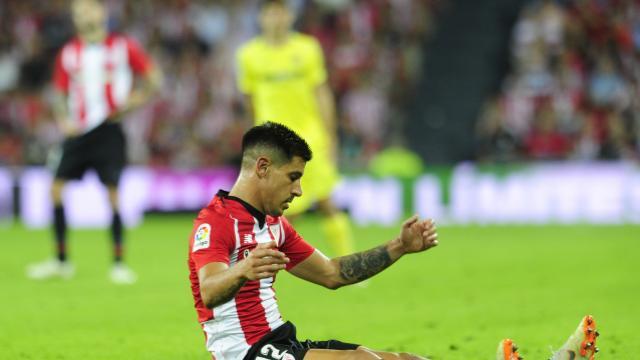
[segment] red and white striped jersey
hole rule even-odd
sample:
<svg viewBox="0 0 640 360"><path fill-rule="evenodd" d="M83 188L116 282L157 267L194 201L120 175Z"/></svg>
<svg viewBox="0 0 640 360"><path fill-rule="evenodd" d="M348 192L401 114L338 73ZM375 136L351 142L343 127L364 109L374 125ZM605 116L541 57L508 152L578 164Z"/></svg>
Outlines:
<svg viewBox="0 0 640 360"><path fill-rule="evenodd" d="M110 115L125 104L133 86L134 75L147 73L152 65L150 59L135 41L125 35L110 34L101 43L87 43L78 38L73 39L63 46L57 57L53 77L54 87L67 96L70 120L76 123L82 132L87 132L101 124Z"/></svg>
<svg viewBox="0 0 640 360"><path fill-rule="evenodd" d="M273 286L276 277L246 282L233 299L211 310L204 306L201 296L198 272L204 265L214 262L222 262L232 267L247 256L251 250L261 243L275 241L279 250L285 253L290 260L285 269L289 270L310 256L316 250L298 234L284 217L276 217L266 216L240 199L229 196L227 192L219 191L207 207L201 210L195 221L190 240L189 264L191 286L199 321L206 335L206 346L217 360L231 360L242 359L250 347L264 336L284 323L279 311Z"/></svg>

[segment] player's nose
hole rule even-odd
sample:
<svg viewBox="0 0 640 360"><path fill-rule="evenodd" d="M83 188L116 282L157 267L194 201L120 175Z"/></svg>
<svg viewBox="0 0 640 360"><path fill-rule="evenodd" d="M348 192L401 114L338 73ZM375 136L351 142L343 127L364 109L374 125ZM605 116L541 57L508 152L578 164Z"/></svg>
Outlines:
<svg viewBox="0 0 640 360"><path fill-rule="evenodd" d="M294 185L291 192L292 195L298 197L302 196L303 190L302 192L302 188L299 182L299 181L294 184Z"/></svg>

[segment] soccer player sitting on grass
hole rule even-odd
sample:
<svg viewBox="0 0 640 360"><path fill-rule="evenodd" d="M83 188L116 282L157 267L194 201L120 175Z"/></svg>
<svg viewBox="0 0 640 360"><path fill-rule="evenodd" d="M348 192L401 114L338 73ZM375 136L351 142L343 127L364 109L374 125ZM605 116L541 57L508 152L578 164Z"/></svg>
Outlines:
<svg viewBox="0 0 640 360"><path fill-rule="evenodd" d="M299 342L294 325L281 319L272 285L279 270L285 270L302 279L333 289L362 281L382 271L406 254L425 251L437 245L436 228L432 220L420 220L416 215L405 221L398 237L374 249L333 259L327 258L303 239L282 215L293 199L302 195L300 182L312 153L305 140L283 125L268 122L248 130L243 139L242 167L239 177L229 193L220 191L198 215L191 238L189 262L191 286L199 319L206 334L206 347L217 360L260 359L422 359L414 355L374 351L361 346L333 340Z"/></svg>
<svg viewBox="0 0 640 360"><path fill-rule="evenodd" d="M206 347L215 360L261 360L386 359L425 359L417 355L377 351L363 346L334 340L322 341L298 341L293 323L283 321L279 311L273 285L277 272L284 270L307 281L332 289L360 282L379 273L407 254L423 252L439 244L436 227L432 219L422 220L415 215L404 222L397 237L375 248L358 253L330 259L306 242L282 215L292 201L303 194L300 181L313 154L305 140L284 125L268 122L250 129L244 136L242 142L242 165L240 173L230 192L220 190L207 207L198 213L190 239L189 265L191 286L198 317L206 336ZM510 347L508 357L498 358L510 360L517 358L517 353Z"/></svg>

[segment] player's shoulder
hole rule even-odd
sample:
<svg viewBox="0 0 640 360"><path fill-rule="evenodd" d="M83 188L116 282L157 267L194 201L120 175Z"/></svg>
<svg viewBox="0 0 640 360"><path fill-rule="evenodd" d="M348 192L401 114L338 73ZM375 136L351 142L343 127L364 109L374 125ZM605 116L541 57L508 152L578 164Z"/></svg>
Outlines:
<svg viewBox="0 0 640 360"><path fill-rule="evenodd" d="M233 219L230 212L215 198L209 205L201 210L196 218L194 222L194 227L201 226L199 225L205 223L221 229L225 229L233 226Z"/></svg>
<svg viewBox="0 0 640 360"><path fill-rule="evenodd" d="M201 210L196 218L193 222L192 233L190 240L190 245L194 251L197 249L202 249L209 246L213 242L233 242L234 236L234 225L233 220L218 211L210 205Z"/></svg>
<svg viewBox="0 0 640 360"><path fill-rule="evenodd" d="M290 40L294 42L303 46L318 46L319 44L318 40L314 37L310 35L298 32L292 32L290 36Z"/></svg>
<svg viewBox="0 0 640 360"><path fill-rule="evenodd" d="M248 56L253 53L262 51L265 45L265 43L261 36L256 36L243 44L238 48L237 52L240 57L244 56Z"/></svg>
<svg viewBox="0 0 640 360"><path fill-rule="evenodd" d="M307 52L314 51L320 47L318 40L314 37L309 35L297 32L291 32L289 39L289 46L301 51Z"/></svg>
<svg viewBox="0 0 640 360"><path fill-rule="evenodd" d="M75 51L80 47L82 42L81 41L79 37L75 36L63 44L59 51L61 53L73 51Z"/></svg>

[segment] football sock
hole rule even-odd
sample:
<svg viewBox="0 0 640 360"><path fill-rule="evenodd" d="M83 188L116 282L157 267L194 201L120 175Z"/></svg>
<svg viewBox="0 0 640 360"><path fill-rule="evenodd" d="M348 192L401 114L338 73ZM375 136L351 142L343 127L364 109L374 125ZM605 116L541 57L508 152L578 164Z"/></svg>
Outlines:
<svg viewBox="0 0 640 360"><path fill-rule="evenodd" d="M54 219L53 224L55 239L57 247L57 256L58 260L62 262L66 261L66 230L67 228L65 215L63 205L56 205L54 208Z"/></svg>
<svg viewBox="0 0 640 360"><path fill-rule="evenodd" d="M352 237L350 222L348 216L341 212L337 212L331 215L323 217L322 222L322 226L325 237L335 256L342 256L350 254L354 252L353 238Z"/></svg>
<svg viewBox="0 0 640 360"><path fill-rule="evenodd" d="M123 239L123 227L121 219L119 212L114 211L112 219L111 227L111 231L114 248L114 261L119 264L122 260L122 251L123 251L122 247Z"/></svg>

